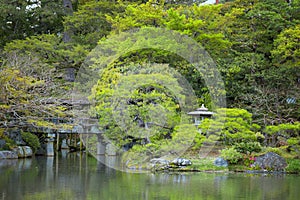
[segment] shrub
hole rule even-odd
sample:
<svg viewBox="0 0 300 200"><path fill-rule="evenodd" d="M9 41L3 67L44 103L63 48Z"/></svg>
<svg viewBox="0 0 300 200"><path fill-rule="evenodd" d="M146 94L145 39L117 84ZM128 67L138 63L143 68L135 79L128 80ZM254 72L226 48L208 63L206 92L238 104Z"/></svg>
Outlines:
<svg viewBox="0 0 300 200"><path fill-rule="evenodd" d="M253 165L256 160L256 157L247 155L245 155L243 159L243 162L245 166L252 168L256 167Z"/></svg>
<svg viewBox="0 0 300 200"><path fill-rule="evenodd" d="M195 126L191 124L180 124L182 125L175 126L174 131L172 134L172 143L176 144L180 144L184 146L186 145L191 146L195 137L198 133L198 132Z"/></svg>
<svg viewBox="0 0 300 200"><path fill-rule="evenodd" d="M289 138L287 141L288 145L292 146L295 145L299 144L299 138Z"/></svg>
<svg viewBox="0 0 300 200"><path fill-rule="evenodd" d="M192 149L197 150L195 149L200 149L202 145L206 138L201 133L197 133L194 139L194 141Z"/></svg>
<svg viewBox="0 0 300 200"><path fill-rule="evenodd" d="M223 149L221 152L221 157L228 161L229 163L234 164L238 163L243 157L241 153L237 151L234 147L230 147L232 148Z"/></svg>
<svg viewBox="0 0 300 200"><path fill-rule="evenodd" d="M300 160L296 159L291 159L287 161L288 163L288 167L287 165L286 170L287 172L298 173L300 172Z"/></svg>
<svg viewBox="0 0 300 200"><path fill-rule="evenodd" d="M264 148L263 152L265 153L272 152L277 154L281 156L283 156L283 150L279 148L271 147L267 147L265 148Z"/></svg>
<svg viewBox="0 0 300 200"><path fill-rule="evenodd" d="M221 108L216 110L213 118L209 119L203 120L199 126L205 136L216 135L220 136L218 140L222 141L225 144L230 145L241 142L257 141L257 136L256 131L260 130L260 126L252 123L252 114L247 111L243 109L233 108Z"/></svg>
<svg viewBox="0 0 300 200"><path fill-rule="evenodd" d="M260 152L262 149L261 144L258 142L240 142L242 143L238 143L234 145L234 147L238 152L243 153L249 153L251 154L253 152Z"/></svg>
<svg viewBox="0 0 300 200"><path fill-rule="evenodd" d="M4 139L6 143L3 148L3 150L11 150L15 147L17 146L15 142L16 141L14 141L11 139L7 137L4 138Z"/></svg>
<svg viewBox="0 0 300 200"><path fill-rule="evenodd" d="M0 149L1 150L9 150L13 149L16 145L15 141L14 141L8 137L4 134L4 130L2 129L0 129L0 139L4 140L5 142L5 144L2 149Z"/></svg>
<svg viewBox="0 0 300 200"><path fill-rule="evenodd" d="M32 148L34 154L39 147L40 147L40 143L38 137L35 135L31 133L27 132L21 132L22 138L26 144Z"/></svg>

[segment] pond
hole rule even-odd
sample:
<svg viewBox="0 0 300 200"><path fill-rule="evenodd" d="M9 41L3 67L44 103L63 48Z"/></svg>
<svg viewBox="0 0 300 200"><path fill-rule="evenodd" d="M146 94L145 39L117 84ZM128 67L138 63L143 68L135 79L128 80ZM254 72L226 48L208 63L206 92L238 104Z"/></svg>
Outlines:
<svg viewBox="0 0 300 200"><path fill-rule="evenodd" d="M300 193L300 176L296 175L263 175L223 173L175 173L171 174L167 173L126 173L109 168L105 166L92 157L88 157L84 155L73 153L71 154L66 154L55 157L36 157L31 159L11 160L0 160L0 200L10 200L23 199L27 200L42 199L75 199L124 200L146 199L169 200L228 199L279 199L299 199Z"/></svg>

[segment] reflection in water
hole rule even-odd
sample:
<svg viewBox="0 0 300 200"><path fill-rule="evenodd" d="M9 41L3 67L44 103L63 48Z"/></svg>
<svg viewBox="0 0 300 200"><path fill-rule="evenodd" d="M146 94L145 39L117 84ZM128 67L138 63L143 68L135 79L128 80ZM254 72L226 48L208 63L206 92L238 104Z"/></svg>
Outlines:
<svg viewBox="0 0 300 200"><path fill-rule="evenodd" d="M46 176L45 180L46 182L46 186L49 186L53 180L54 178L53 167L54 157L50 156L52 157L46 157L46 173L45 177Z"/></svg>
<svg viewBox="0 0 300 200"><path fill-rule="evenodd" d="M101 164L101 163L110 168L115 169L120 169L120 165L117 159L119 158L116 156L109 156L101 155L97 155L97 159L99 162L97 163Z"/></svg>
<svg viewBox="0 0 300 200"><path fill-rule="evenodd" d="M167 199L173 200L192 199L235 199L239 198L246 199L297 199L300 194L298 189L300 181L300 177L293 175L270 176L247 174L235 174L189 173L178 174L166 173L157 174L149 173L128 173L117 171L104 165L96 159L80 154L64 154L60 157L38 157L30 159L14 160L0 160L0 199L28 199L32 200L37 199L105 199L156 199L160 200ZM101 161L108 163L115 164L116 160L112 157L103 157Z"/></svg>
<svg viewBox="0 0 300 200"><path fill-rule="evenodd" d="M0 169L3 168L16 166L18 162L18 160L16 159L5 159L1 160L0 158Z"/></svg>

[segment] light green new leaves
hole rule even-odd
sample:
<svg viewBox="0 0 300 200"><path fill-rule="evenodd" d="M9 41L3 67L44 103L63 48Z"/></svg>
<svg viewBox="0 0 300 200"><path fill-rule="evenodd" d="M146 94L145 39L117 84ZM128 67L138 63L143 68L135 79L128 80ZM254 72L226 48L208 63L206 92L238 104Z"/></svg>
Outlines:
<svg viewBox="0 0 300 200"><path fill-rule="evenodd" d="M215 115L213 119L206 119L198 126L201 130L203 135L205 135L208 139L212 135L217 135L216 139L225 143L226 144L233 144L244 141L244 142L251 141L256 141L257 137L255 130L260 128L256 125L252 124L252 114L243 109L232 109L222 108L217 110Z"/></svg>
<svg viewBox="0 0 300 200"><path fill-rule="evenodd" d="M282 31L274 42L275 47L273 51L272 50L272 55L277 66L285 65L291 67L298 67L299 69L300 63L300 25L296 25L296 26L285 29L283 32Z"/></svg>

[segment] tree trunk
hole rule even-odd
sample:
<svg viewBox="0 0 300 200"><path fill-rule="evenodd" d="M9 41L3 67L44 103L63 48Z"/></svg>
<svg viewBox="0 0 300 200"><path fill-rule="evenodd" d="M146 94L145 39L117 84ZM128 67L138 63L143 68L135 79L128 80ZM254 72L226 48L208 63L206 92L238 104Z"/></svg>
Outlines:
<svg viewBox="0 0 300 200"><path fill-rule="evenodd" d="M73 8L71 0L63 0L63 5L66 10L67 14L69 15L73 13Z"/></svg>
<svg viewBox="0 0 300 200"><path fill-rule="evenodd" d="M63 5L65 9L66 15L72 15L73 13L73 8L71 0L63 0ZM69 31L65 31L63 34L63 42L66 42L64 43L70 42L72 33L71 30L67 30Z"/></svg>

